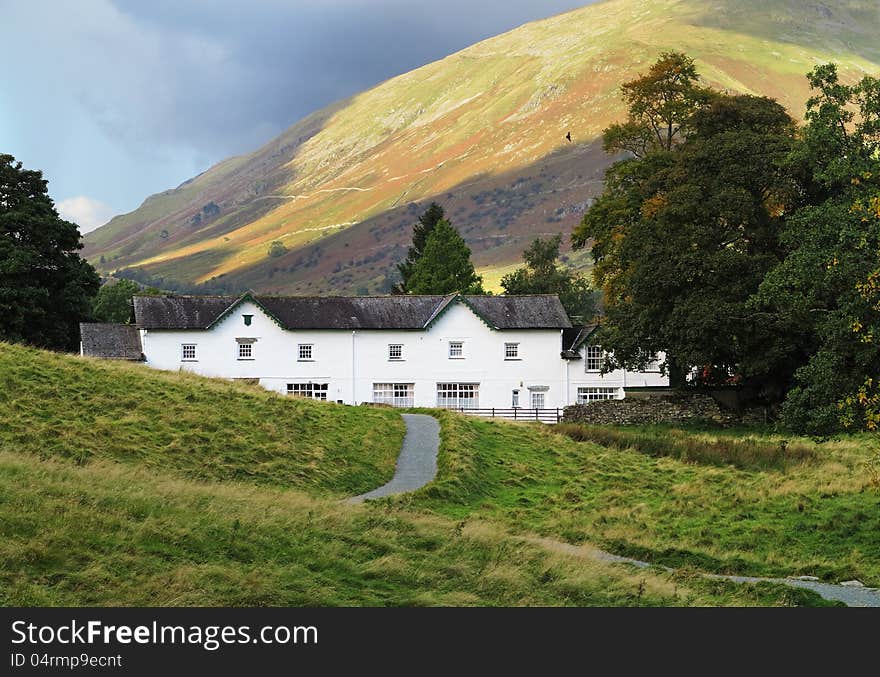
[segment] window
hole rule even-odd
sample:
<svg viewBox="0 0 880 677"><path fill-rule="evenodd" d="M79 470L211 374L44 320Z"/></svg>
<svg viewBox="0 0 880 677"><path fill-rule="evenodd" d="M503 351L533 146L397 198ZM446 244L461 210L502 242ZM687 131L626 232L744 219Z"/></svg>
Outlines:
<svg viewBox="0 0 880 677"><path fill-rule="evenodd" d="M585 404L594 401L616 399L617 392L617 388L601 387L579 387L577 395L577 404Z"/></svg>
<svg viewBox="0 0 880 677"><path fill-rule="evenodd" d="M604 364L604 354L600 346L592 346L588 345L586 348L586 352L585 367L587 372L597 372L601 371Z"/></svg>
<svg viewBox="0 0 880 677"><path fill-rule="evenodd" d="M253 323L252 322L253 315L249 314L246 314L242 315L244 323L245 326L249 326Z"/></svg>
<svg viewBox="0 0 880 677"><path fill-rule="evenodd" d="M313 361L313 344L298 344L298 361Z"/></svg>
<svg viewBox="0 0 880 677"><path fill-rule="evenodd" d="M647 363L645 367L645 372L660 372L660 359L658 353L652 353L648 355L648 359Z"/></svg>
<svg viewBox="0 0 880 677"><path fill-rule="evenodd" d="M193 361L197 360L196 345L194 344L182 344L181 357L183 361Z"/></svg>
<svg viewBox="0 0 880 677"><path fill-rule="evenodd" d="M463 342L459 341L450 341L449 344L449 358L454 359L458 359L463 358Z"/></svg>
<svg viewBox="0 0 880 677"><path fill-rule="evenodd" d="M543 409L545 406L545 392L531 392L530 394L531 404L532 409Z"/></svg>
<svg viewBox="0 0 880 677"><path fill-rule="evenodd" d="M519 408L520 404L519 403L519 397L520 393L518 389L514 389L512 392L512 408Z"/></svg>
<svg viewBox="0 0 880 677"><path fill-rule="evenodd" d="M479 408L479 384L471 383L437 383L437 406L443 408L466 409L475 409Z"/></svg>
<svg viewBox="0 0 880 677"><path fill-rule="evenodd" d="M287 394L296 397L301 397L323 401L327 401L328 383L287 383Z"/></svg>
<svg viewBox="0 0 880 677"><path fill-rule="evenodd" d="M388 347L388 359L393 361L396 360L403 360L403 344L390 344Z"/></svg>
<svg viewBox="0 0 880 677"><path fill-rule="evenodd" d="M373 403L387 404L397 407L410 407L414 406L414 383L373 383Z"/></svg>
<svg viewBox="0 0 880 677"><path fill-rule="evenodd" d="M504 356L506 360L515 360L519 359L519 355L518 351L519 343L504 343Z"/></svg>
<svg viewBox="0 0 880 677"><path fill-rule="evenodd" d="M238 343L238 360L248 360L253 359L252 343Z"/></svg>

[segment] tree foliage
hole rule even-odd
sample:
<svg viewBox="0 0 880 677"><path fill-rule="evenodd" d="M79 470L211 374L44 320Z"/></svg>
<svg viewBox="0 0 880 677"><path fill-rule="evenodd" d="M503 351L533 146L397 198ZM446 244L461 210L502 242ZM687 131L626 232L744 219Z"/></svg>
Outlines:
<svg viewBox="0 0 880 677"><path fill-rule="evenodd" d="M575 321L589 322L595 314L595 295L587 279L583 276L561 267L558 262L561 236L558 234L546 240L536 238L523 253L523 259L526 265L504 276L500 283L506 294L514 295L533 294L557 294L568 315Z"/></svg>
<svg viewBox="0 0 880 677"><path fill-rule="evenodd" d="M785 342L774 343L772 327L746 304L768 270L779 261L781 253L778 238L783 216L796 194L793 182L781 168L794 143L795 123L780 105L764 97L715 95L688 118L689 136L672 150L657 149L645 157L618 161L607 174L605 191L586 214L577 231L576 245L593 239L594 276L605 297L604 341L614 349L608 366L642 367L649 354L663 350L681 365L698 366L705 381L718 382L747 378L763 386L776 381L787 359Z"/></svg>
<svg viewBox="0 0 880 677"><path fill-rule="evenodd" d="M60 218L47 192L47 183L39 171L26 170L10 155L0 155L0 338L55 349L74 349L78 343L78 323L90 315L91 299L98 290L100 280L93 267L79 256L80 236L77 226Z"/></svg>
<svg viewBox="0 0 880 677"><path fill-rule="evenodd" d="M607 174L605 189L573 234L574 246L592 245L595 281L603 290L607 315L600 335L612 354L606 366L641 367L646 353L666 350L670 362L697 368L698 381L752 384L769 402L782 402L782 421L795 431L825 435L844 428L878 429L880 420L880 80L867 76L854 85L841 83L834 64L817 67L807 76L814 93L807 103L805 127L801 130L778 104L766 98L728 95L702 90L683 107L676 134L657 135L659 111L677 95L662 78L654 78L646 101L636 98L630 82L625 91L630 108L629 122L606 129L606 149L632 151L634 155L614 164ZM649 140L638 148L624 138ZM641 133L625 135L641 125Z"/></svg>
<svg viewBox="0 0 880 677"><path fill-rule="evenodd" d="M880 80L869 77L854 85L841 85L834 65L819 66L808 76L815 95L807 101L807 125L792 160L802 183L804 204L788 218L781 240L786 250L785 259L766 276L753 304L796 331L799 341L809 346L809 355L797 372L795 385L789 392L782 409L783 421L798 431L825 435L843 427L876 429L880 419L877 376L880 372Z"/></svg>
<svg viewBox="0 0 880 677"><path fill-rule="evenodd" d="M427 209L419 218L413 228L412 243L408 251L407 258L397 266L401 278L399 283L394 289L394 293L409 293L410 280L416 263L422 257L429 236L439 222L444 219L444 210L438 203L432 202Z"/></svg>
<svg viewBox="0 0 880 677"><path fill-rule="evenodd" d="M132 297L137 294L144 295L158 294L162 292L154 287L143 288L136 282L125 279L103 284L98 291L93 301L92 308L93 319L100 322L120 323L127 324L133 320L133 314Z"/></svg>
<svg viewBox="0 0 880 677"><path fill-rule="evenodd" d="M268 250L268 256L271 258L277 258L283 256L289 251L282 241L278 240L275 240L270 243Z"/></svg>
<svg viewBox="0 0 880 677"><path fill-rule="evenodd" d="M483 294L482 279L476 274L470 258L471 251L457 230L446 219L440 219L433 228L427 238L421 255L414 264L407 286L407 292L414 294L447 294L457 292L472 294Z"/></svg>
<svg viewBox="0 0 880 677"><path fill-rule="evenodd" d="M660 150L669 151L685 136L691 116L710 96L709 90L698 86L698 74L693 60L681 52L665 52L647 73L622 86L623 97L628 107L629 116L627 122L611 125L604 131L603 146L607 152L626 151L641 159L653 152Z"/></svg>

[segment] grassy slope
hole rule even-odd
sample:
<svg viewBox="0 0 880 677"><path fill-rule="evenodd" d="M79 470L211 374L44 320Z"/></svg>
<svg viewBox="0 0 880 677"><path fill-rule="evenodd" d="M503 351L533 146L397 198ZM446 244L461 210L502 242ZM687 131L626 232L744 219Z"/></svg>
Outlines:
<svg viewBox="0 0 880 677"><path fill-rule="evenodd" d="M164 194L86 237L89 258L107 257L106 269L145 264L152 273L192 283L224 275L252 287L290 291L348 289L375 278L393 262L365 260L363 254L402 253L413 217L399 212L391 222L376 220L399 205L440 196L473 247L478 266L492 268L515 262L528 239L543 231L568 233L579 214L548 222L556 209L584 201L600 187L601 171L608 158L587 150L605 126L623 115L618 86L642 71L663 49L682 49L695 57L706 80L715 87L774 96L799 116L808 93L804 75L816 62L837 61L845 79L880 70L880 8L866 0L829 0L821 5L785 0L770 3L753 0L609 0L526 25L383 83L331 110L319 112L253 155L221 164L181 188ZM211 199L224 207L220 222L193 229L188 218ZM276 260L266 259L269 241L282 239L292 252ZM571 130L576 144L564 141L566 130ZM313 246L325 243L319 256Z"/></svg>
<svg viewBox="0 0 880 677"><path fill-rule="evenodd" d="M192 479L236 480L345 495L366 491L391 479L405 426L396 412L374 409L359 409L277 396L262 389L184 374L169 374L134 365L76 358L0 343L0 449L47 458L66 458L82 464L101 458L174 471Z"/></svg>
<svg viewBox="0 0 880 677"><path fill-rule="evenodd" d="M178 605L182 606L343 605L767 605L818 604L815 596L788 591L778 586L738 586L651 572L627 572L624 568L573 559L516 540L492 525L473 524L462 530L454 521L405 513L388 514L379 509L346 506L294 492L230 482L205 484L182 480L159 471L99 461L83 467L53 460L38 461L0 450L0 605Z"/></svg>
<svg viewBox="0 0 880 677"><path fill-rule="evenodd" d="M741 468L697 463L580 443L554 433L550 428L483 421L443 415L442 451L439 480L411 497L397 499L408 509L427 509L455 519L481 519L498 521L519 532L535 532L574 543L589 542L615 552L670 566L690 566L704 571L762 575L814 575L831 580L859 579L868 584L880 584L880 440L863 435L819 444L799 439L800 445L813 447L815 457L802 462L793 461L780 468ZM739 432L696 435L708 439L721 435L767 434Z"/></svg>
<svg viewBox="0 0 880 677"><path fill-rule="evenodd" d="M783 605L820 603L814 595L770 585L738 586L687 575L640 571L574 558L512 537L503 526L369 506L348 506L338 501L341 492L355 493L384 480L389 471L389 451L400 444L399 418L395 412L289 400L235 385L183 375L155 373L138 366L109 364L0 344L0 573L0 605L552 605Z"/></svg>

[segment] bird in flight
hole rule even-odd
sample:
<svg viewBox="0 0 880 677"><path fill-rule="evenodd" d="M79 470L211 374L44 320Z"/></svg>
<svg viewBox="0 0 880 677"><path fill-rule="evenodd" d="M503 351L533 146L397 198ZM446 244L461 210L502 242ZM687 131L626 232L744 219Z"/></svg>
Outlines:
<svg viewBox="0 0 880 677"><path fill-rule="evenodd" d="M567 142L572 142L571 134L570 131L566 134L566 136L565 138L569 141Z"/></svg>

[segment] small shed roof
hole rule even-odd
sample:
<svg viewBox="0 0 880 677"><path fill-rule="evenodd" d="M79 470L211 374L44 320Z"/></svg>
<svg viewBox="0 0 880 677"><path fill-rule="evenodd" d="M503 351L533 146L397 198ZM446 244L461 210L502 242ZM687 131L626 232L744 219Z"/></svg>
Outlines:
<svg viewBox="0 0 880 677"><path fill-rule="evenodd" d="M139 329L133 325L105 323L80 323L80 330L83 355L111 359L139 361L143 359L143 355Z"/></svg>

